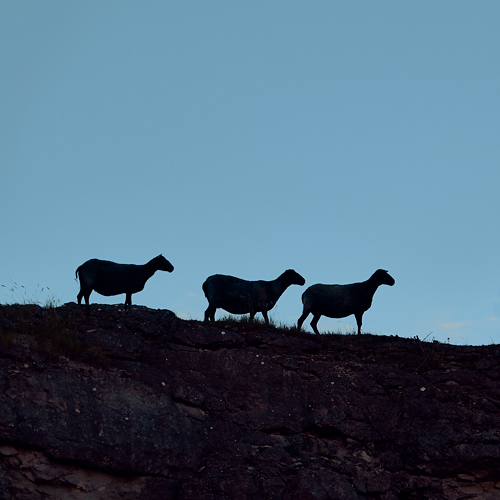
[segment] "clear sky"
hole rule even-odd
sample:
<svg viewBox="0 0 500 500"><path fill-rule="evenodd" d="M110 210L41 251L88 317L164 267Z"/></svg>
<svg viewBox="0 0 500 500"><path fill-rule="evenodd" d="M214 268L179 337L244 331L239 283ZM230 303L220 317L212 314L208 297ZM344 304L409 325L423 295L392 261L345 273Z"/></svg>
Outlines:
<svg viewBox="0 0 500 500"><path fill-rule="evenodd" d="M1 1L0 6L0 282L0 302L54 298L61 303L75 301L80 285L74 280L76 266L93 257L124 263L144 263L161 252L176 266L172 274L157 272L132 303L171 310L183 318L201 319L207 303L200 286L209 274L222 273L249 279L273 279L290 267L304 276L307 285L289 287L270 314L275 321L293 325L302 312L301 293L313 283L348 283L366 280L378 268L387 269L396 281L395 287L381 286L364 318L363 331L463 344L500 344L500 56L499 1L337 1L95 1ZM321 318L319 330L350 332L356 325L353 316L342 320ZM91 302L121 303L125 296L106 298L93 292Z"/></svg>

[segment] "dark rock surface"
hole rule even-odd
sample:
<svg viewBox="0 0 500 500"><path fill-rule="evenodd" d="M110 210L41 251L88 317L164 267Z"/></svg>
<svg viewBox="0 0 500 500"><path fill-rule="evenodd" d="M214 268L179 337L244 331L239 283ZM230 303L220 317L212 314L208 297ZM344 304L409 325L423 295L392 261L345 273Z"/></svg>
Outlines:
<svg viewBox="0 0 500 500"><path fill-rule="evenodd" d="M329 335L317 336L242 323L220 322L208 326L195 321L182 321L169 311L135 306L125 312L121 306L92 306L90 316L73 303L51 310L30 306L0 306L0 499L182 499L382 499L500 499L500 346L462 347L397 337ZM72 338L69 355L58 355L54 339Z"/></svg>

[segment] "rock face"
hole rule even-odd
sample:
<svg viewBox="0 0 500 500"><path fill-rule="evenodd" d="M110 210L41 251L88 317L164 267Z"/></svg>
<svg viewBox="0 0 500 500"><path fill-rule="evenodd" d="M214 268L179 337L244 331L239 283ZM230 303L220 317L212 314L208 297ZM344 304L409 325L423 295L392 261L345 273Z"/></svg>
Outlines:
<svg viewBox="0 0 500 500"><path fill-rule="evenodd" d="M236 322L220 322L208 326L198 322L181 320L169 311L92 305L89 317L83 307L70 304L51 310L30 306L0 306L0 499L142 499L146 500L253 499L381 499L500 499L500 346L462 347L397 337L334 335L317 336Z"/></svg>

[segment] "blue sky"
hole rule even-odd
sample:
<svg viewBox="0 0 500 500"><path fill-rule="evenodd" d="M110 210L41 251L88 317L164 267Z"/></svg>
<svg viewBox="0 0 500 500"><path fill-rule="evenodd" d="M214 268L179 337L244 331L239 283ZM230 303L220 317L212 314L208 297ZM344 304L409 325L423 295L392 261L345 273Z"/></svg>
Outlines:
<svg viewBox="0 0 500 500"><path fill-rule="evenodd" d="M200 286L208 275L219 273L250 279L273 279L290 267L305 277L306 287L290 286L270 315L277 321L292 325L301 314L301 293L313 283L348 283L366 280L377 268L386 268L396 280L395 287L380 286L364 319L364 332L425 338L458 344L500 344L500 235L497 224L500 211L500 63L498 23L500 4L494 1L384 2L233 2L29 1L19 0L0 3L0 207L1 213L0 302L53 298L62 303L75 301L79 287L73 276L77 266L93 257L125 263L144 263L161 252L176 266L172 274L158 272L132 303L170 309L183 318L201 319L207 303ZM356 324L353 316L342 320L321 318L319 330L349 332ZM91 302L121 303L125 296L106 298L93 292Z"/></svg>

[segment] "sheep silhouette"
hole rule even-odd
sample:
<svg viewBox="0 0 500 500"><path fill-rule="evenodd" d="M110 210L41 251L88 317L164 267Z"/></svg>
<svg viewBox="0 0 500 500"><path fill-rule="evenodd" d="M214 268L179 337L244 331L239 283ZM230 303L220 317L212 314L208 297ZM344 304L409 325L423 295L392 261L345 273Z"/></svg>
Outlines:
<svg viewBox="0 0 500 500"><path fill-rule="evenodd" d="M354 314L357 322L358 330L358 334L361 334L362 319L363 313L370 308L374 294L380 285L385 284L391 286L395 285L395 280L389 275L387 271L379 269L366 281L358 283L339 285L315 284L306 289L302 295L303 308L303 312L298 320L297 327L299 332L305 319L310 313L314 314L311 323L311 327L316 334L320 334L317 328L318 321L322 315L332 318L342 318Z"/></svg>
<svg viewBox="0 0 500 500"><path fill-rule="evenodd" d="M269 321L267 312L272 309L285 290L292 284L305 285L305 279L292 269L284 271L277 279L270 281L249 281L231 276L217 274L207 278L202 287L209 304L204 317L205 321L214 321L216 309L221 308L232 314L250 314L250 320L253 321L255 314L261 312L267 325Z"/></svg>
<svg viewBox="0 0 500 500"><path fill-rule="evenodd" d="M87 261L76 269L75 276L80 278L80 290L77 296L78 304L81 304L82 297L84 296L87 307L89 307L89 298L92 291L94 290L98 293L105 296L111 296L126 293L125 306L132 305L132 294L142 291L147 281L157 270L172 272L175 268L163 255L159 255L145 264L141 265L129 264L120 264L106 260L92 259Z"/></svg>

